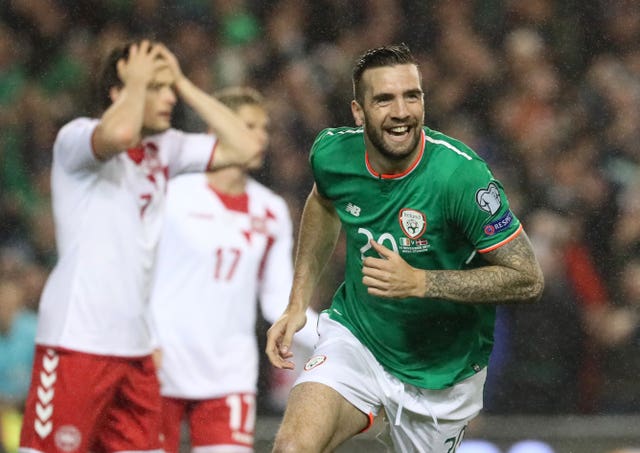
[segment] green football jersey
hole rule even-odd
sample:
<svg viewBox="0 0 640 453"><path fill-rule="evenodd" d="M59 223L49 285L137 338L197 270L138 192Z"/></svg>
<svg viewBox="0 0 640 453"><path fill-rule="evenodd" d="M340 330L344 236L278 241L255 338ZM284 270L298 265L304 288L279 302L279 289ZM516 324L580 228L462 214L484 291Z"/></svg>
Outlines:
<svg viewBox="0 0 640 453"><path fill-rule="evenodd" d="M319 193L331 201L339 216L346 234L346 257L345 280L336 291L329 311L330 317L346 326L373 354L386 370L403 381L423 388L442 389L470 376L487 365L493 342L495 306L488 304L465 304L426 298L386 299L369 295L362 281L362 262L365 256L378 256L369 243L370 238L398 253L413 267L429 270L464 270L486 265L482 255L515 237L521 230L520 222L511 212L502 186L493 176L484 161L465 144L424 126L421 152L409 170L399 175L379 175L369 166L362 128L342 128L324 129L315 140L310 157L311 166Z"/></svg>

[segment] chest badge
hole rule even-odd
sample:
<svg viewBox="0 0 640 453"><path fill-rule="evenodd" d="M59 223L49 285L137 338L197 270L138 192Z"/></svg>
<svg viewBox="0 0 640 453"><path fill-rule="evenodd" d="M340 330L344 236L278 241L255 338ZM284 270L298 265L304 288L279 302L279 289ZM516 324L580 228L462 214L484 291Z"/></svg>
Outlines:
<svg viewBox="0 0 640 453"><path fill-rule="evenodd" d="M416 239L423 235L426 230L427 222L425 214L419 211L412 209L404 208L399 211L399 224L404 234L411 239Z"/></svg>

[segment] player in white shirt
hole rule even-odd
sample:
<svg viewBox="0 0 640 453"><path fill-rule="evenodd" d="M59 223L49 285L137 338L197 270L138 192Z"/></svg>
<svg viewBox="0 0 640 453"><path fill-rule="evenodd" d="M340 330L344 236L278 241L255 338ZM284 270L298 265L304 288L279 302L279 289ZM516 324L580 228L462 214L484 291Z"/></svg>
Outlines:
<svg viewBox="0 0 640 453"><path fill-rule="evenodd" d="M163 399L163 419L164 449L169 453L178 453L182 420L188 420L192 451L204 452L223 451L227 453L252 451L256 413L255 406L259 358L255 328L258 300L264 319L274 323L286 305L292 281L292 251L293 235L291 217L284 199L250 177L246 170L261 168L263 157L258 155L247 167L234 166L203 174L180 176L169 184L165 222L159 247L155 281L150 306L161 352L160 382ZM268 140L268 116L261 95L251 88L231 87L215 96L229 106L261 137L264 151ZM316 313L309 311L309 320L299 339L310 351L317 338L315 331Z"/></svg>
<svg viewBox="0 0 640 453"><path fill-rule="evenodd" d="M105 63L101 81L105 110L100 119L78 118L62 127L53 146L52 194L59 260L48 280L40 302L36 354L21 436L20 452L160 452L160 415L161 405L157 375L151 356L153 348L147 321L147 306L156 248L163 219L165 193L168 179L186 172L203 172L214 167L247 162L260 151L259 138L246 127L231 110L198 88L184 76L174 55L162 44L141 40L114 50ZM190 134L171 128L171 114L179 97L199 114L215 134Z"/></svg>

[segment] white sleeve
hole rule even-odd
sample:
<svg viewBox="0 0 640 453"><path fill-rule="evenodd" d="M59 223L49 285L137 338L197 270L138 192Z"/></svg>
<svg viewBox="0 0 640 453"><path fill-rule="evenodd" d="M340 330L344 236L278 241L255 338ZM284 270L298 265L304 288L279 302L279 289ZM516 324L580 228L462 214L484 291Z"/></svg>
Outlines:
<svg viewBox="0 0 640 453"><path fill-rule="evenodd" d="M53 148L53 154L54 158L66 172L73 172L99 166L100 162L96 157L92 148L92 137L95 129L98 123L98 120L87 118L78 118L71 121L62 127L58 133Z"/></svg>
<svg viewBox="0 0 640 453"><path fill-rule="evenodd" d="M272 324L282 315L287 305L293 279L293 228L290 214L285 202L283 199L281 205L276 214L278 224L277 235L273 237L273 243L267 255L259 288L259 296L262 314L266 321ZM307 313L307 324L294 337L295 342L308 348L313 348L318 338L317 329L318 313L308 308Z"/></svg>
<svg viewBox="0 0 640 453"><path fill-rule="evenodd" d="M275 220L277 224L276 228L271 229L272 235L270 239L271 244L265 258L261 279L259 283L259 296L262 313L267 322L272 323L276 321L286 308L293 278L293 261L292 257L293 247L293 229L289 211L282 199L278 204L273 204Z"/></svg>
<svg viewBox="0 0 640 453"><path fill-rule="evenodd" d="M206 170L214 158L216 145L218 143L216 135L201 133L189 133L170 128L165 139L171 141L173 151L170 155L169 160L169 172L171 177L184 173L202 172Z"/></svg>
<svg viewBox="0 0 640 453"><path fill-rule="evenodd" d="M158 332L158 328L154 317L152 312L153 308L152 304L147 304L146 320L149 331L149 336L151 345L153 349L160 349L160 342Z"/></svg>

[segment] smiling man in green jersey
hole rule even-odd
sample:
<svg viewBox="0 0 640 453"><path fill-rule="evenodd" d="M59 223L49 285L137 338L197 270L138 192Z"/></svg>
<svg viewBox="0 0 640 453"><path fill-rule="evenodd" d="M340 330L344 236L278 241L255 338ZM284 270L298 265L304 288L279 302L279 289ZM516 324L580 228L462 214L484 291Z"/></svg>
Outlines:
<svg viewBox="0 0 640 453"><path fill-rule="evenodd" d="M543 277L523 227L510 208L502 186L494 177L483 160L465 144L423 125L424 103L420 71L407 46L399 45L370 50L361 57L353 71L354 97L351 106L357 128L343 127L321 131L312 147L310 160L315 182L302 216L293 285L287 310L268 332L266 352L274 367L292 368L290 347L293 335L305 324L305 312L322 271L331 255L342 226L347 242L345 281L336 292L331 305L318 322L320 340L291 393L282 425L276 437L274 452L328 452L367 427L382 408L387 416L388 440L397 452L454 452L469 421L482 409L482 394L493 337L496 304L535 302L543 289Z"/></svg>

